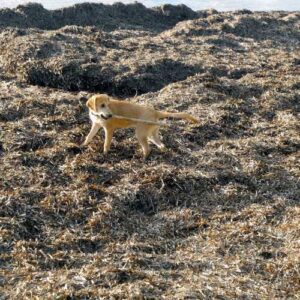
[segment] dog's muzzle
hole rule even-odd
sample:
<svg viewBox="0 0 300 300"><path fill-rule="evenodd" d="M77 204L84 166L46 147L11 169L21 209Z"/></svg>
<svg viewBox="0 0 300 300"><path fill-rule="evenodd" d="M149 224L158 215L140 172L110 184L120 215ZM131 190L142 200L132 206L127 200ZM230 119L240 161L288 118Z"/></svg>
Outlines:
<svg viewBox="0 0 300 300"><path fill-rule="evenodd" d="M91 115L96 116L94 117L100 118L104 120L107 120L113 117L113 115L111 114L106 115L102 113L98 113L91 111L90 110Z"/></svg>
<svg viewBox="0 0 300 300"><path fill-rule="evenodd" d="M102 119L107 120L111 118L112 118L112 114L106 115L102 114L100 115Z"/></svg>

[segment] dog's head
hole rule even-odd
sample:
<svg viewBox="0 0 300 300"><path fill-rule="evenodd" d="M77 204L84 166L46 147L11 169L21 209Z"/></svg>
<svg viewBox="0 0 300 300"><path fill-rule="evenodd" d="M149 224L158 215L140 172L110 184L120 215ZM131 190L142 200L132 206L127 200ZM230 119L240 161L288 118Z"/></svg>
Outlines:
<svg viewBox="0 0 300 300"><path fill-rule="evenodd" d="M109 103L110 99L108 95L104 94L97 94L88 99L86 103L87 107L93 111L95 114L96 112L98 116L99 114L101 118L105 120L112 118L112 113L109 107Z"/></svg>

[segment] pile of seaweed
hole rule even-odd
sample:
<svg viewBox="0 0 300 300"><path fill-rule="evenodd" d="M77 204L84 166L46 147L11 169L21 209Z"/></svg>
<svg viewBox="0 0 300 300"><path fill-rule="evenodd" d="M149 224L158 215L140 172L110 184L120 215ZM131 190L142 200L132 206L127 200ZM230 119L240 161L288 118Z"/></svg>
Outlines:
<svg viewBox="0 0 300 300"><path fill-rule="evenodd" d="M299 87L299 36L300 14L284 12L261 13L246 11L220 13L210 9L164 30L144 25L140 28L129 18L133 28L119 26L106 30L97 24L83 23L54 28L45 17L45 24L31 29L34 18L22 13L29 25L3 26L0 32L0 299L152 299L156 298L175 299L294 299L299 292L299 230L300 216L299 197L300 183L299 152L300 148L299 127L300 98ZM162 153L153 146L150 158L144 162L132 129L116 131L109 155L103 155L103 131L85 148L80 146L90 128L85 100L94 92L104 93L136 103L151 105L160 110L189 112L201 120L200 124L189 125L179 120L168 121L171 126L161 129L162 139L168 150ZM162 9L145 10L140 4L128 5L116 4L107 8L117 10L111 17L117 25L124 13L138 7L142 13L161 14ZM91 9L107 7L102 5L85 4L50 13L52 17L63 12L87 19ZM27 9L38 8L48 17L48 12L36 5L28 5ZM14 11L1 11L0 16L7 13L20 14L20 7ZM173 16L164 10L163 19Z"/></svg>
<svg viewBox="0 0 300 300"><path fill-rule="evenodd" d="M106 30L111 30L119 28L125 28L129 29L138 28L149 28L159 30L163 30L174 26L177 22L194 18L198 16L196 12L184 5L171 5L167 4L160 7L146 8L143 4L136 2L128 5L118 2L111 5L107 5L100 3L85 3L77 4L73 6L55 10L47 10L41 4L35 3L30 3L18 6L14 9L0 9L0 27L6 27L11 26L21 28L37 28L47 30L52 30L60 28L67 25L92 26L98 26Z"/></svg>

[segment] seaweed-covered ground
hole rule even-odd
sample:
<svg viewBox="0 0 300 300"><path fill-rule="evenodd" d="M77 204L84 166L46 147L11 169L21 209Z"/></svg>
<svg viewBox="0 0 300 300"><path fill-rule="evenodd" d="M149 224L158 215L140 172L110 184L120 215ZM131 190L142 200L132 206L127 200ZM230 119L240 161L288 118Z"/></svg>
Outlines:
<svg viewBox="0 0 300 300"><path fill-rule="evenodd" d="M92 6L92 11L98 9L107 17L87 23L91 8L88 4L51 12L32 4L13 10L0 10L0 299L296 299L300 296L300 205L299 162L300 12L256 13L245 11L221 13L212 10L194 12L183 6L148 9L139 5ZM151 157L144 162L132 130L120 130L115 135L111 151L107 156L102 153L103 132L86 148L79 147L90 128L85 100L96 91L131 101L151 105L161 110L190 112L201 120L200 125L189 125L181 121L169 120L170 127L161 128L162 136L168 150L162 153L153 147ZM34 23L34 13L45 17Z"/></svg>

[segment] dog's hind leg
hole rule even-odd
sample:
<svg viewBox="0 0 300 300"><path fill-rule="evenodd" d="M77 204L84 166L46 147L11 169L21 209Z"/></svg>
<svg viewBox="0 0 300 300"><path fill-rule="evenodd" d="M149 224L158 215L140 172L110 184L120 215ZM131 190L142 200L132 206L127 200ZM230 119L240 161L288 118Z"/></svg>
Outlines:
<svg viewBox="0 0 300 300"><path fill-rule="evenodd" d="M159 134L159 128L155 128L149 138L149 140L159 148L159 149L164 150L166 149L165 145L161 142Z"/></svg>
<svg viewBox="0 0 300 300"><path fill-rule="evenodd" d="M136 129L136 134L138 141L139 142L141 146L143 151L143 156L145 160L148 156L151 150L148 142L149 126L141 126Z"/></svg>
<svg viewBox="0 0 300 300"><path fill-rule="evenodd" d="M92 127L83 144L83 146L84 146L90 143L91 141L97 133L101 126L97 123L93 123L92 126Z"/></svg>

